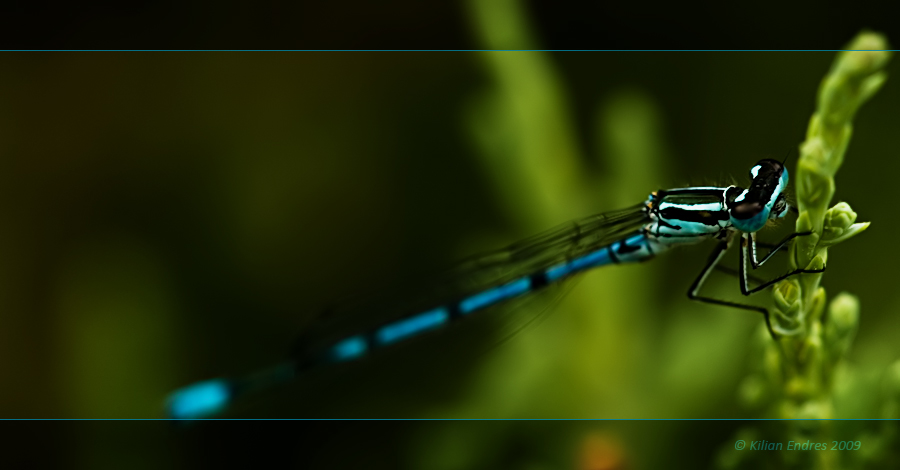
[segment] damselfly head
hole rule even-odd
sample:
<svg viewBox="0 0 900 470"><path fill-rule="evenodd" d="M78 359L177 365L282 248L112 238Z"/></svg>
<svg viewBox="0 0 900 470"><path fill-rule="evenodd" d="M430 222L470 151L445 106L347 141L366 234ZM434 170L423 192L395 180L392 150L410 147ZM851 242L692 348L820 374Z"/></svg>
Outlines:
<svg viewBox="0 0 900 470"><path fill-rule="evenodd" d="M783 193L788 183L788 173L782 162L770 159L763 159L750 169L751 184L748 189L742 191L728 200L729 213L732 224L735 228L743 232L755 232L763 228L768 220L783 217L789 208Z"/></svg>

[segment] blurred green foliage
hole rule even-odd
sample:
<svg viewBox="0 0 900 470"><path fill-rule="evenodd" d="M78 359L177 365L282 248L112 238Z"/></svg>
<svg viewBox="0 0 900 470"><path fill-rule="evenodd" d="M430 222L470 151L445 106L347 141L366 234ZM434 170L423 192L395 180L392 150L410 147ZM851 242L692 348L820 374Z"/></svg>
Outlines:
<svg viewBox="0 0 900 470"><path fill-rule="evenodd" d="M477 53L36 53L0 55L0 243L0 360L2 416L40 418L151 418L160 416L164 393L194 380L249 371L277 360L325 304L368 287L375 280L389 284L578 217L634 204L656 189L694 184L745 184L748 167L761 158L778 157L803 139L803 126L814 109L813 92L835 56L831 53ZM758 316L689 302L684 294L707 254L703 247L691 247L643 264L590 272L534 326L485 354L497 338L464 330L422 341L269 394L234 411L245 417L557 418L741 418L761 416L758 404L773 399L763 382L745 378L765 354ZM889 193L900 171L893 129L900 97L897 87L887 86L855 118L854 136L835 196L878 227L829 255L824 285L854 293L865 306L853 345L833 374L835 418L898 417L897 370L900 299L893 284L891 242L900 228ZM672 468L672 454L688 462L713 462L734 435L771 432L728 423L716 434L694 421L650 428L613 422L576 422L551 426L505 422L474 428L461 422L429 426L405 435L367 436L372 445L400 445L411 468L572 468L593 452L617 458L635 468ZM487 49L533 47L527 15L510 2L470 2L472 29ZM892 462L892 425L865 422L841 438L864 435L870 462ZM106 467L94 433L62 437L86 467ZM739 298L735 278L711 278L710 296ZM792 228L784 226L760 238L772 242ZM836 296L832 310L853 302L851 297Z"/></svg>

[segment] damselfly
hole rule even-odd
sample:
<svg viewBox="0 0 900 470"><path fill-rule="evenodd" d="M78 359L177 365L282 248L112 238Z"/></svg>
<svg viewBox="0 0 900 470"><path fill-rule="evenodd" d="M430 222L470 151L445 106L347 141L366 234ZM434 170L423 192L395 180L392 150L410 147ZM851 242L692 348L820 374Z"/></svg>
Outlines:
<svg viewBox="0 0 900 470"><path fill-rule="evenodd" d="M748 296L796 274L822 272L824 268L816 270L797 269L753 287L749 286L747 265L757 269L794 238L809 233L794 233L770 248L765 257L757 260L756 235L770 220L784 217L789 208L785 195L789 175L782 161L766 159L759 162L750 170L751 185L746 189L737 186L719 187L696 187L662 190L651 193L646 201L627 209L588 217L473 259L463 264L439 284L435 295L421 309L394 311L391 319L339 337L307 341L285 363L244 378L207 380L173 392L167 403L169 416L178 419L201 418L221 412L236 399L253 391L287 382L314 368L360 359L378 350L447 326L488 308L544 289L589 269L610 264L644 261L675 246L697 243L711 238L718 242L703 269L688 289L688 298L698 301L760 312L772 337L778 338L766 308L702 296L699 292L706 279L736 238L741 238L738 275L741 292Z"/></svg>

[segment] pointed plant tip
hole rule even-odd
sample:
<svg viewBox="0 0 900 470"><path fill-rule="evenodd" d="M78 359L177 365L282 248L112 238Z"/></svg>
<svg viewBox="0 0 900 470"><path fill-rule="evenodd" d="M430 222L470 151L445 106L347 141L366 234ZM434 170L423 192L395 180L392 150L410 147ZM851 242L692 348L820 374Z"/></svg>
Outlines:
<svg viewBox="0 0 900 470"><path fill-rule="evenodd" d="M872 30L864 29L854 38L848 46L848 49L855 50L880 50L889 49L886 37L880 33Z"/></svg>
<svg viewBox="0 0 900 470"><path fill-rule="evenodd" d="M826 248L842 242L866 230L869 226L871 222L865 222L863 223L857 223L850 225L847 229L843 230L838 234L832 238L826 238L820 241L819 248Z"/></svg>
<svg viewBox="0 0 900 470"><path fill-rule="evenodd" d="M868 76L861 85L860 102L865 101L874 94L884 81L884 75L882 71L893 54L888 50L889 46L885 37L878 33L862 32L846 46L847 51L841 53L840 58L835 64L843 73L862 78Z"/></svg>

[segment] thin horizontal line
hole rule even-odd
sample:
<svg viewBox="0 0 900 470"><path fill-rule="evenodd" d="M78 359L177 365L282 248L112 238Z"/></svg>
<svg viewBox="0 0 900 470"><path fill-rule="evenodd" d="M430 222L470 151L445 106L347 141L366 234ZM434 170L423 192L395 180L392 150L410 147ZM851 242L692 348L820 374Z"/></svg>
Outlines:
<svg viewBox="0 0 900 470"><path fill-rule="evenodd" d="M527 418L510 419L496 418L478 418L440 419L418 418L409 419L401 418L367 418L345 419L313 418L286 418L264 419L242 418L171 419L163 418L79 418L68 419L60 418L4 418L0 421L900 421L900 419L870 418L834 418L826 419L806 418L786 419L766 418L748 419L736 418L662 418L658 419L650 418L639 418L635 419L621 418L540 418L531 419Z"/></svg>
<svg viewBox="0 0 900 470"><path fill-rule="evenodd" d="M0 52L809 52L882 51L900 51L891 49L865 50L821 49L0 49Z"/></svg>

